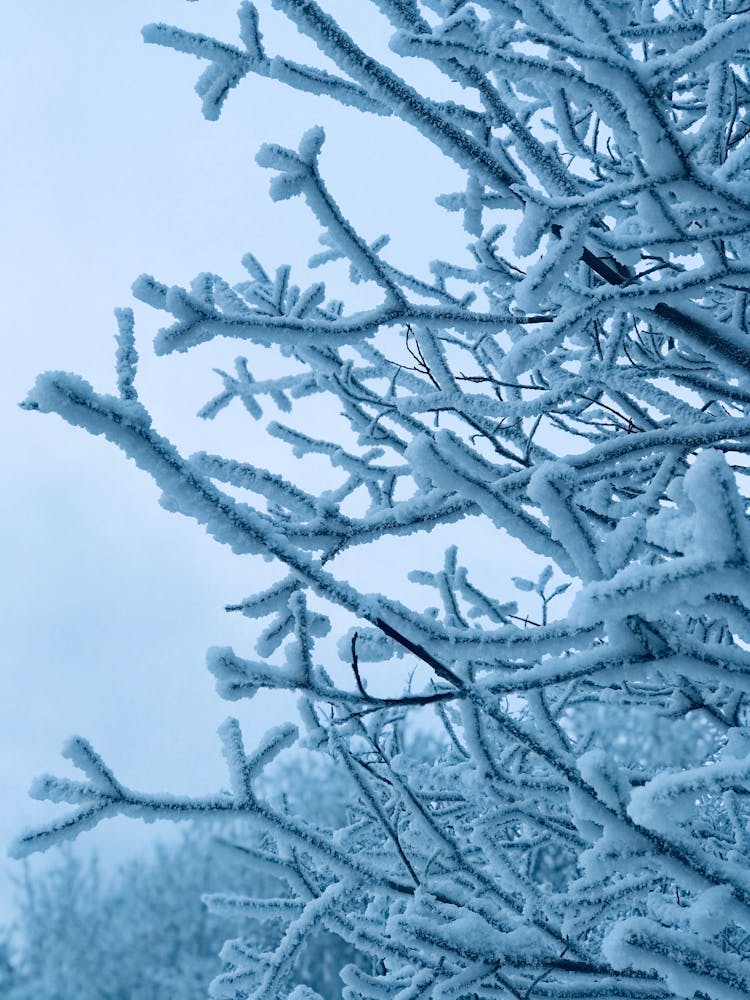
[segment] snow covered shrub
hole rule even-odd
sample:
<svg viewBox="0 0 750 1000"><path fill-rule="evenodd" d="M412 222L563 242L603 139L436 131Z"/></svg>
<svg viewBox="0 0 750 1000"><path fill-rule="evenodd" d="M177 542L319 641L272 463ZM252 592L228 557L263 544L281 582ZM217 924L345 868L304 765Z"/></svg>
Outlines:
<svg viewBox="0 0 750 1000"><path fill-rule="evenodd" d="M323 251L313 264L344 258L380 298L367 312L348 309L319 282L296 286L285 266L271 275L249 254L239 284L205 273L183 289L144 275L134 284L135 297L172 317L155 341L160 355L231 336L249 349L201 416L241 403L259 421L267 401L290 416L266 431L296 452L329 460L338 485L316 494L243 456L183 455L158 431L137 391L132 314L118 312L117 396L99 393L77 375L41 375L25 405L107 437L157 481L167 508L193 518L235 552L275 559L279 582L238 605L249 619L269 618L254 659L226 647L208 654L221 696L239 700L265 688L298 693L306 746L327 751L359 802L336 831L265 799L256 784L267 762L300 739L291 723L248 748L232 718L220 730L233 792L196 800L124 788L86 741L74 738L66 750L86 780L38 779L34 794L78 805L75 813L18 841L18 853L40 849L112 815L247 817L273 842L257 861L283 875L288 888L280 898L210 903L284 916L286 931L275 952L263 953L241 938L226 945L212 997L281 997L296 953L315 928L329 928L372 963L341 969L345 1000L357 998L738 998L750 995L750 746L746 705L750 682L750 537L745 500L750 423L750 182L750 13L739 0L372 0L393 27L392 50L404 59L404 76L367 53L313 0L271 0L338 69L307 67L265 50L255 5L242 2L237 45L156 24L144 37L207 61L197 86L207 118L216 118L231 89L256 73L369 114L401 116L465 172L465 190L439 196L444 208L462 213L470 250L411 274L389 262L384 242L344 217L326 183L323 130L308 130L295 150L266 144L257 162L273 171L272 199L303 197L322 228ZM499 571L490 593L453 548L411 576L437 594L437 611L367 591L336 568L356 545L371 563L390 539L469 519L501 559L508 533L555 569L519 586L543 605L534 623L517 613L511 580ZM402 745L402 717L429 712L442 724L446 739L432 761ZM321 441L293 424L298 399L332 397L342 424ZM453 100L436 100L406 82L412 59L427 59L453 86ZM323 669L317 650L332 626L348 672ZM279 377L254 381L252 352L277 351ZM375 695L365 681L374 660L392 689ZM552 592L569 584L570 610L556 618ZM423 670L405 687L402 658ZM316 995L301 985L294 1000Z"/></svg>

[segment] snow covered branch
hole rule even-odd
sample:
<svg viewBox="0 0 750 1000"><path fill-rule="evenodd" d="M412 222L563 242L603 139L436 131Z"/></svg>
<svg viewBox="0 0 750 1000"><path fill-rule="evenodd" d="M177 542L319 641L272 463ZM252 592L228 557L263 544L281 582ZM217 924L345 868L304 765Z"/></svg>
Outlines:
<svg viewBox="0 0 750 1000"><path fill-rule="evenodd" d="M319 925L339 934L371 964L342 969L345 1000L420 997L606 998L740 998L750 983L749 781L750 593L747 457L750 446L750 188L746 178L750 146L749 15L739 3L572 0L372 0L394 28L393 53L429 61L453 88L454 100L433 99L362 46L313 0L272 0L272 5L315 42L340 75L265 52L255 6L240 6L240 47L162 25L145 28L146 39L210 61L197 86L207 118L216 118L229 91L253 72L336 100L354 111L399 116L466 172L466 190L438 195L438 205L461 214L472 243L452 261L430 261L428 279L388 261L387 237L360 234L326 184L322 129L308 130L295 150L266 144L257 162L273 170L272 199L302 196L323 231L311 268L345 259L353 282L370 282L380 303L367 311L349 310L318 281L296 286L286 265L271 276L251 253L242 260L248 276L234 284L207 272L182 289L143 275L133 287L137 299L174 318L156 337L156 354L185 351L219 336L240 340L247 351L199 414L214 421L237 403L265 426L279 447L326 464L326 488L301 487L284 463L265 469L246 455L182 454L156 429L138 392L133 317L118 312L117 397L96 392L77 375L42 375L24 405L106 436L156 480L167 508L192 518L235 552L272 558L282 570L276 583L226 607L252 620L266 619L252 659L220 646L208 655L220 696L235 700L268 690L298 693L307 749L328 754L352 805L337 829L321 828L264 801L254 783L260 768L295 739L291 727L272 733L249 755L233 719L220 731L233 792L197 801L130 792L82 740L70 745L89 782L41 778L36 793L80 806L76 814L20 840L20 850L35 850L118 812L139 817L245 814L268 835L273 864L294 864L298 883L288 898L211 900L211 906L272 912L287 921L285 936L272 956L241 940L228 943L214 997L281 998L300 941ZM408 574L437 604L404 603L396 578L388 596L363 592L340 571L342 554L359 545L363 560L378 560L392 536L402 539L469 520L499 567L491 589L455 547ZM500 559L507 534L549 563L535 580L518 575ZM310 432L300 402L311 398L332 403L341 424ZM275 352L279 375L256 379L253 360L264 350ZM334 670L322 640L334 630L341 664ZM421 744L413 715L431 719L432 735Z"/></svg>

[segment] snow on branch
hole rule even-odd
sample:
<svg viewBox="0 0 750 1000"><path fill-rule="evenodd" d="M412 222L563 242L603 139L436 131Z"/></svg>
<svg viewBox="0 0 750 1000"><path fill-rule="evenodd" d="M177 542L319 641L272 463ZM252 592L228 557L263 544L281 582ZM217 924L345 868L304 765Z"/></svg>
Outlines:
<svg viewBox="0 0 750 1000"><path fill-rule="evenodd" d="M438 206L459 213L472 243L414 273L389 261L388 237L360 233L326 183L322 128L307 130L296 149L266 143L257 162L274 171L271 198L303 197L322 232L312 268L347 261L351 283L370 282L379 304L359 312L282 265L271 272L249 253L234 284L207 271L182 288L143 275L133 286L136 299L173 318L155 337L156 354L188 350L222 336L242 342L233 372L216 368L217 390L198 414L221 428L226 408L242 405L255 435L246 453L182 455L157 429L134 387L137 357L130 310L117 313L116 396L99 393L77 375L42 375L23 405L107 437L159 484L166 508L192 518L235 552L277 562L276 582L225 605L257 625L254 658L224 645L207 655L221 697L232 701L278 691L297 694L302 736L289 723L247 749L236 719L219 731L233 791L195 800L130 791L83 739L70 742L68 754L87 780L40 777L33 792L78 810L19 840L19 852L41 849L112 816L246 816L266 838L247 858L283 875L286 895L253 900L229 894L207 900L215 912L281 920L284 930L274 952L261 951L250 936L228 942L212 996L260 1000L315 995L291 974L304 938L322 928L344 938L364 963L340 969L344 1000L486 997L656 1000L745 997L750 989L750 720L748 458L750 451L750 149L749 14L739 2L648 3L632 0L373 0L372 7L395 31L387 65L313 0L269 0L329 61L321 68L266 54L259 28L268 11L242 3L239 46L158 24L145 29L146 39L209 61L198 87L207 117L216 118L230 90L254 73L360 111L400 117L466 175L457 192L436 193ZM326 754L335 777L320 794L341 794L347 806L335 823L295 814L283 794L270 801L275 754ZM461 521L474 532L477 551L452 544L412 560L410 546ZM442 76L439 98L406 82L416 56ZM373 565L390 569L388 594L371 593L360 583ZM252 451L260 428L274 441L270 469ZM295 475L297 459L325 469L316 485ZM509 535L529 553L529 567L509 560ZM274 352L274 376L256 378L262 351Z"/></svg>

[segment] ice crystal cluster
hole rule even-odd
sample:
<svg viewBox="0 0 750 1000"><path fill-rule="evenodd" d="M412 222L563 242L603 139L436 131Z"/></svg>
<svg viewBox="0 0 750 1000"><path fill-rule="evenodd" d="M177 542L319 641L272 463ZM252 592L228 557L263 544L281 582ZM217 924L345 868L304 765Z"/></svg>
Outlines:
<svg viewBox="0 0 750 1000"><path fill-rule="evenodd" d="M337 933L370 960L339 971L346 1000L745 998L750 994L750 529L746 509L750 408L750 8L739 0L371 0L392 28L392 58L377 60L314 0L269 0L320 49L325 67L300 64L263 46L263 10L242 2L237 40L224 41L156 23L143 30L147 41L189 53L205 64L197 85L206 118L216 119L233 88L260 75L368 115L399 116L462 170L464 189L435 195L445 210L462 213L466 234L453 260L418 261L413 274L389 262L386 241L343 215L325 178L324 131L312 127L294 150L265 144L257 162L272 172L272 199L303 198L320 226L323 249L311 264L348 260L352 279L377 291L377 303L365 311L347 308L345 289L293 283L287 266L270 275L251 254L237 284L206 272L182 289L143 275L134 295L168 317L155 342L156 354L185 351L219 337L235 338L245 352L200 416L221 421L223 408L241 405L259 422L269 401L289 419L265 427L281 444L329 461L336 487L311 493L283 471L257 467L248 456L184 455L156 429L137 387L132 313L118 312L117 395L100 394L79 376L59 372L42 375L24 404L109 438L158 483L166 507L196 520L220 543L276 561L278 582L238 605L247 618L265 620L255 651L214 648L207 661L223 698L249 698L262 688L297 692L303 732L289 723L247 746L235 719L220 730L232 791L194 800L126 788L85 740L75 737L66 749L84 780L39 778L34 794L77 806L70 815L18 841L19 852L37 850L113 816L245 817L265 834L255 859L281 878L278 898L209 898L209 907L285 917L285 935L272 953L243 938L226 942L212 997L309 1000L320 995L307 985L285 986L297 949L318 929ZM364 592L336 566L355 545L372 562L388 539L469 520L499 565L491 593L453 547L411 574L438 607L407 606L392 595ZM330 755L353 795L346 823L333 826L269 803L258 780L271 758L297 743ZM341 424L320 440L293 424L298 399L332 397ZM513 582L501 555L508 534L550 565L539 580ZM405 717L431 713L444 735L431 757L404 740ZM407 82L416 60L427 60L451 85L452 100L436 99ZM278 352L278 377L254 378L252 357L265 349ZM343 664L334 670L317 651L332 622ZM513 602L519 588L539 603L538 618L527 621ZM367 675L394 679L388 695L370 693ZM404 686L404 667L417 663L420 681Z"/></svg>

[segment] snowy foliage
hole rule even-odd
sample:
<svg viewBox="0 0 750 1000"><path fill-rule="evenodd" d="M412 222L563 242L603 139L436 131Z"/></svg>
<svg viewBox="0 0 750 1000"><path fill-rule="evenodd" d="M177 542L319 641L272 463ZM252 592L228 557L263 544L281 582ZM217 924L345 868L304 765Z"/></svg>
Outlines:
<svg viewBox="0 0 750 1000"><path fill-rule="evenodd" d="M266 430L298 455L316 454L330 463L338 485L317 494L239 456L184 455L156 429L138 393L132 317L118 313L117 397L100 393L79 377L59 372L41 375L25 405L107 437L155 479L167 508L193 518L234 551L276 560L279 582L236 606L249 618L266 620L254 659L223 647L208 654L221 696L241 700L265 688L298 693L306 747L327 751L356 794L356 805L337 831L263 796L262 769L299 738L290 724L247 746L234 719L220 730L232 791L194 800L123 787L88 742L76 737L66 748L84 780L41 777L33 793L77 809L18 842L19 853L43 848L113 815L247 818L275 844L259 859L287 880L284 898L231 904L285 916L285 934L271 954L242 939L227 942L213 998L281 998L300 946L319 927L336 932L372 964L341 969L344 1000L438 998L741 998L750 995L750 729L750 536L745 497L750 425L750 75L750 11L738 0L372 0L394 29L388 66L366 52L313 0L271 0L317 46L328 68L305 66L265 50L254 5L243 1L236 45L162 25L147 26L144 37L207 62L197 87L206 117L217 118L230 91L253 73L339 101L352 111L402 118L465 172L465 190L439 195L439 205L462 214L470 252L429 263L429 277L389 264L385 239L359 233L326 184L322 129L308 130L295 150L266 144L257 162L272 171L271 198L303 197L321 228L322 251L311 263L347 260L352 279L376 290L380 302L366 311L349 310L320 283L296 286L286 266L269 275L252 254L243 261L248 276L234 284L207 272L182 289L143 275L133 287L137 298L171 317L155 339L157 354L184 351L218 337L235 338L249 349L200 413L210 420L239 403L258 421L268 401L290 418ZM337 570L337 558L357 546L375 561L382 541L473 518L485 549L501 551L507 532L553 567L538 580L498 578L489 594L453 547L411 576L436 596L437 610L362 591ZM297 399L332 397L342 421L324 440L293 424ZM446 736L431 760L403 745L403 716L432 713ZM428 60L453 88L454 100L436 100L406 82L413 59ZM331 618L347 673L323 668L316 650ZM264 381L252 375L252 353L277 351L279 377ZM365 673L374 661L394 685L386 697L369 693ZM557 618L554 592L568 585L575 597ZM518 613L520 594L539 600L537 619ZM425 670L405 688L402 657ZM353 618L352 631L338 630L342 610ZM236 487L252 492L252 504L236 499ZM318 995L300 983L294 1000Z"/></svg>

